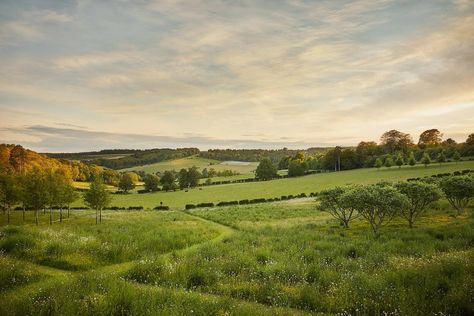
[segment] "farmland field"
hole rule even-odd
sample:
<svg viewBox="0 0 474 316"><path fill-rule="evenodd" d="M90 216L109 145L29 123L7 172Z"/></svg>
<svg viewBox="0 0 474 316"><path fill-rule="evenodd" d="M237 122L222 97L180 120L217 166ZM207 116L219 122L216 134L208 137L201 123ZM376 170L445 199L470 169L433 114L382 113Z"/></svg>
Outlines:
<svg viewBox="0 0 474 316"><path fill-rule="evenodd" d="M316 210L313 198L249 206L214 208L185 213L180 211L105 212L101 225L93 225L93 213L89 211L75 211L70 219L48 226L46 216L41 214L41 225L21 224L20 213L15 211L12 225L0 228L0 280L0 315L73 315L96 314L119 315L219 315L232 314L239 315L258 314L262 315L335 314L377 315L386 310L395 315L426 315L435 313L465 315L473 308L474 256L474 226L471 207L465 215L456 218L450 217L451 208L444 200L438 203L410 230L403 221L397 220L384 228L380 237L375 238L362 220L356 220L350 229L344 229L327 214Z"/></svg>
<svg viewBox="0 0 474 316"><path fill-rule="evenodd" d="M253 175L252 171L255 170L258 163L252 162L222 162L217 160L207 159L196 156L191 156L189 157L171 160L140 166L133 167L121 170L122 171L142 171L150 173L162 172L168 170L174 170L178 171L182 168L189 168L195 166L201 171L205 168L209 169L213 168L217 171L228 170L232 170L248 177L252 177Z"/></svg>
<svg viewBox="0 0 474 316"><path fill-rule="evenodd" d="M283 195L317 192L323 189L338 186L360 183L364 184L373 183L384 180L393 181L402 180L413 177L420 177L466 169L474 169L474 161L466 161L458 163L434 164L427 167L420 165L412 167L404 165L401 169L397 167L376 169L375 168L359 169L334 173L323 173L294 178L288 178L269 181L207 186L187 190L189 191L162 192L142 194L113 195L112 206L143 206L147 208L152 208L160 204L160 202L175 209L183 209L185 204L192 203L214 202L246 199L279 197ZM79 206L83 204L79 200L75 206Z"/></svg>

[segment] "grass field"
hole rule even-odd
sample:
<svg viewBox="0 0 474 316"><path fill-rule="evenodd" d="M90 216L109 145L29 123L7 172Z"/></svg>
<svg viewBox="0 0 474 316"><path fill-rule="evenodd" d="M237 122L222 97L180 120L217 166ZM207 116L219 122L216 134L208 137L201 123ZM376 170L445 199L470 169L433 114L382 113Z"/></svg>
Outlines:
<svg viewBox="0 0 474 316"><path fill-rule="evenodd" d="M178 171L183 168L189 168L195 166L201 171L205 168L209 169L213 167L216 171L229 170L235 171L243 175L247 175L246 178L250 173L253 177L253 172L258 164L254 162L244 163L222 162L217 160L207 159L196 156L192 156L183 158L159 162L157 163L134 167L120 170L121 171L142 171L150 173L162 172L166 170L174 170Z"/></svg>
<svg viewBox="0 0 474 316"><path fill-rule="evenodd" d="M397 167L377 169L373 168L352 170L335 173L324 173L295 178L290 178L261 182L230 184L224 185L206 186L199 188L189 189L188 192L183 191L140 194L114 195L112 205L117 206L143 206L147 208L152 208L160 204L160 202L175 209L183 209L185 204L191 203L214 202L258 198L266 198L279 197L283 195L316 192L326 188L358 183L373 183L383 180L397 181L413 177L421 177L439 173L452 172L457 170L474 169L474 160L457 163L434 164L426 167L419 165L413 167L405 166L400 169ZM80 206L82 202L78 201L76 206Z"/></svg>
<svg viewBox="0 0 474 316"><path fill-rule="evenodd" d="M312 198L248 206L216 208L188 212L104 212L104 222L96 226L91 211L73 211L73 217L61 223L47 224L47 215L41 215L41 225L36 227L31 224L4 226L5 217L0 215L0 315L305 315L468 315L474 311L473 293L474 275L474 225L471 206L464 215L455 219L448 215L451 210L446 201L441 201L410 230L402 220L397 220L382 229L381 237L376 238L363 220L356 220L350 229L344 229L327 214L316 210ZM15 212L13 222L19 224L21 213Z"/></svg>

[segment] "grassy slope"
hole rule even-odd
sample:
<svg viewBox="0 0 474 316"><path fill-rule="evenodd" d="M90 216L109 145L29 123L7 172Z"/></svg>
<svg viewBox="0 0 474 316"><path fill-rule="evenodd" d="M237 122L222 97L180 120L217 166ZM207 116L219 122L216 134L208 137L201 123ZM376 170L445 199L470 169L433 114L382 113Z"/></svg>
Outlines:
<svg viewBox="0 0 474 316"><path fill-rule="evenodd" d="M358 183L374 183L383 180L395 181L413 177L421 177L429 175L467 169L474 169L474 161L467 161L458 163L435 164L425 167L420 165L413 167L405 166L400 169L393 167L389 169L385 168L378 170L374 168L352 170L335 173L327 173L295 178L291 178L262 182L231 184L225 185L207 186L200 188L191 189L187 192L182 191L170 192L162 192L143 194L113 195L112 205L121 206L139 205L152 208L158 205L162 201L164 205L182 209L186 203L214 202L256 198L265 198L278 197L283 195L315 192L326 188Z"/></svg>
<svg viewBox="0 0 474 316"><path fill-rule="evenodd" d="M157 171L174 170L178 171L182 168L188 168L194 166L198 167L201 170L205 168L213 168L218 171L221 170L233 170L238 172L242 174L248 174L256 168L256 163L249 163L251 164L246 166L236 165L231 165L221 164L221 162L216 160L202 158L197 156L191 156L185 158L170 160L142 166L138 166L120 170L121 171L128 171L132 170L139 171L144 171L148 173L156 173Z"/></svg>

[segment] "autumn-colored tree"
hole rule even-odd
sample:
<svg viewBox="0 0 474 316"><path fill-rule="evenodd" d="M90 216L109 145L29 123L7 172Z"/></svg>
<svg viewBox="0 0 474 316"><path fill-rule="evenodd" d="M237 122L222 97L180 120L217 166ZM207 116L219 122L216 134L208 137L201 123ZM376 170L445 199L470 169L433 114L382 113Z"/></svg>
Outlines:
<svg viewBox="0 0 474 316"><path fill-rule="evenodd" d="M442 142L442 138L443 134L437 129L430 129L421 133L419 137L418 145L421 146L427 146L438 145Z"/></svg>
<svg viewBox="0 0 474 316"><path fill-rule="evenodd" d="M386 132L382 135L380 139L381 145L385 147L388 152L392 153L398 150L401 150L405 152L414 145L412 139L410 135L396 130L391 130Z"/></svg>

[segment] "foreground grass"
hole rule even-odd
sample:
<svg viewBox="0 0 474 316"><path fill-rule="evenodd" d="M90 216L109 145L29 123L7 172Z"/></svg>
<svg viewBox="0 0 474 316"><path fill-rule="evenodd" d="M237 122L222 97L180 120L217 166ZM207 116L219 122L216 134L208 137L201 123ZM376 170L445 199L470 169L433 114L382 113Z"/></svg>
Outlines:
<svg viewBox="0 0 474 316"><path fill-rule="evenodd" d="M246 199L279 197L284 195L315 192L332 187L358 183L363 184L374 183L384 180L396 181L414 177L420 177L466 169L474 169L474 160L457 163L434 164L427 167L419 165L413 167L405 166L400 169L397 167L377 169L373 168L352 170L333 173L325 173L293 178L289 178L269 181L208 186L188 190L188 192L183 191L140 194L114 195L112 204L116 206L143 206L147 208L152 208L160 204L160 202L175 209L183 209L186 203L196 204L206 202L215 202ZM78 201L76 205L80 206L82 202Z"/></svg>
<svg viewBox="0 0 474 316"><path fill-rule="evenodd" d="M93 225L93 212L77 211L70 220L50 227L45 220L38 228L31 224L3 226L0 232L0 315L296 315L300 314L341 315L467 315L474 313L474 226L472 205L464 215L457 218L450 216L451 209L445 200L437 204L410 230L403 220L397 220L384 227L380 237L375 238L364 221L356 219L349 229L344 229L327 214L315 210L315 201L310 198L290 201L246 206L203 209L190 212L105 212L103 224ZM15 223L20 224L19 214L14 214Z"/></svg>

